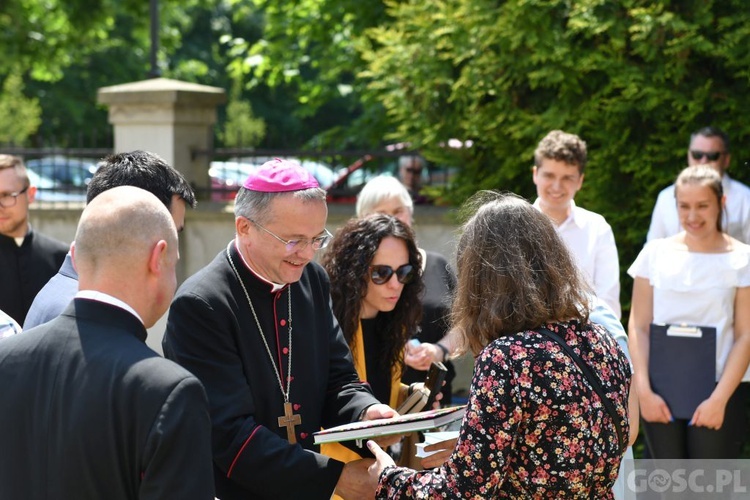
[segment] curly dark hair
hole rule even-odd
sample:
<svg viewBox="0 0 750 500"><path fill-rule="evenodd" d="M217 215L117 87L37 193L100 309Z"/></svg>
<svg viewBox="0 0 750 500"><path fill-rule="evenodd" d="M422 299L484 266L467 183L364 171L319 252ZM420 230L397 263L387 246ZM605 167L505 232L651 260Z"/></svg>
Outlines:
<svg viewBox="0 0 750 500"><path fill-rule="evenodd" d="M333 311L341 326L348 344L353 348L353 338L358 328L362 302L367 293L369 278L369 267L383 239L390 236L403 240L406 244L410 264L419 272L412 282L405 285L399 300L393 311L379 313L376 317L377 329L383 341L378 357L384 366L403 368L403 349L405 344L418 327L422 312L420 297L424 287L421 274L421 256L417 248L412 230L391 215L374 214L362 219L352 219L339 229L322 259L322 263L330 278Z"/></svg>

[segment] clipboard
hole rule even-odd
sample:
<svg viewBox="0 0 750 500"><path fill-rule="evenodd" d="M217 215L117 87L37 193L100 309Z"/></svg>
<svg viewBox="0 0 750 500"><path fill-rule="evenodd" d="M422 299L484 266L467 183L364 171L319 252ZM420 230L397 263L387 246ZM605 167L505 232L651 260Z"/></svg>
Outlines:
<svg viewBox="0 0 750 500"><path fill-rule="evenodd" d="M650 350L648 367L652 390L664 399L674 418L690 420L699 404L710 396L716 385L716 328L707 326L663 324L650 324Z"/></svg>

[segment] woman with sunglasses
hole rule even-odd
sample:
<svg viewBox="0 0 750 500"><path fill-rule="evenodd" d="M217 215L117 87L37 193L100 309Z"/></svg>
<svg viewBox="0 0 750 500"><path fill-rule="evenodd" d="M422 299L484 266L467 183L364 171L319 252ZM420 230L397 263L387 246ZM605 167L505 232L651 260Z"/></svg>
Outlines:
<svg viewBox="0 0 750 500"><path fill-rule="evenodd" d="M445 257L439 253L418 248L422 258L421 272L424 283L424 291L421 296L422 318L419 327L412 337L420 342L407 344L404 361L406 365L401 381L408 384L424 381L432 362L443 362L448 371L445 378L445 383L441 390L441 404L450 405L452 401L452 381L456 374L454 365L449 359L455 343L446 337L449 327L450 304L456 281L455 272ZM367 182L357 197L356 212L359 218L376 213L382 213L394 216L407 226L412 227L413 221L413 201L407 189L397 178L388 176L378 176Z"/></svg>
<svg viewBox="0 0 750 500"><path fill-rule="evenodd" d="M629 327L635 373L644 431L651 455L654 459L732 459L739 458L747 428L746 411L750 388L750 247L727 234L722 225L725 202L720 174L707 165L695 165L682 170L675 183L675 203L683 231L671 237L649 241L628 271L634 279ZM670 325L689 325L702 338L715 337L715 352L704 366L706 370L704 394L693 384L680 383L686 376L681 374L678 380L665 381L660 365L648 361L675 356L675 343L668 344ZM696 395L696 401L680 401L668 395L673 389L684 396ZM688 349L686 355L707 350L701 343L697 349L681 344ZM679 329L672 329L671 339L678 339ZM694 364L683 369L696 371L700 368Z"/></svg>
<svg viewBox="0 0 750 500"><path fill-rule="evenodd" d="M418 471L400 467L371 440L366 444L376 457L376 463L368 469L372 488L377 488L376 498L575 498L598 499L613 498L612 490L625 446L636 439L628 424L629 363L615 341L603 328L588 321L588 289L566 247L549 218L526 201L514 195L480 191L464 209L472 214L464 225L457 249L458 284L452 309L453 325L476 358L466 413L461 424L458 441L446 463L430 470Z"/></svg>
<svg viewBox="0 0 750 500"><path fill-rule="evenodd" d="M330 278L333 310L352 352L355 367L361 379L367 381L377 399L395 408L404 394L401 379L404 346L417 327L421 315L420 296L423 285L419 272L421 259L411 230L397 219L387 215L377 214L363 219L352 219L338 230L322 259L322 263ZM343 461L353 460L360 456L339 445L325 445L321 452Z"/></svg>

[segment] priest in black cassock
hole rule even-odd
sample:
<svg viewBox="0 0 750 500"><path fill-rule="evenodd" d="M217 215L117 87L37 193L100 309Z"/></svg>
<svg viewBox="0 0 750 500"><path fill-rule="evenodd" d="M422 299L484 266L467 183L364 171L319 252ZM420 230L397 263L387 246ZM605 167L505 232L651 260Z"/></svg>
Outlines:
<svg viewBox="0 0 750 500"><path fill-rule="evenodd" d="M323 269L312 261L316 251L326 246L331 236L325 228L327 209L324 192L309 172L294 162L276 159L265 164L245 181L235 200L236 236L209 265L187 280L179 289L172 304L163 345L165 355L183 365L203 382L208 394L213 428L212 436L216 494L219 499L328 499L335 491L347 499L374 495L374 491L362 490L371 458L345 464L318 453L319 448L313 444L313 433L323 428L365 419L385 418L395 414L392 409L379 403L356 374L349 349L331 309L328 278Z"/></svg>
<svg viewBox="0 0 750 500"><path fill-rule="evenodd" d="M185 369L159 356L145 344L147 330L164 314L176 289L177 232L169 211L152 193L128 185L109 190L92 201L82 213L72 255L79 274L79 292L59 318L0 341L0 499L143 500L210 500L214 498L210 446L210 420L206 395L199 381Z"/></svg>
<svg viewBox="0 0 750 500"><path fill-rule="evenodd" d="M20 325L24 323L27 312L38 292L56 272L63 261L68 250L68 245L35 231L29 223L29 207L36 197L37 189L31 182L26 168L21 158L14 155L0 154L0 308Z"/></svg>

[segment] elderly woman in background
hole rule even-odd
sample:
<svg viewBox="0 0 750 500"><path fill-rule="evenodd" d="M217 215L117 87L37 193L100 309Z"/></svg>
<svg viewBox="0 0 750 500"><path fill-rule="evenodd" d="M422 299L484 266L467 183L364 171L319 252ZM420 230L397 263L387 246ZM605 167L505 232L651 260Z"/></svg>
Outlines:
<svg viewBox="0 0 750 500"><path fill-rule="evenodd" d="M402 376L402 381L407 384L424 381L431 362L436 361L444 362L448 371L443 388L441 404L450 405L452 397L452 387L451 382L455 376L455 369L452 363L448 361L450 350L447 344L440 343L448 331L451 296L455 287L455 273L445 257L438 253L418 248L422 258L422 275L424 283L424 291L421 296L422 310L422 320L413 338L420 342L418 346L408 344L405 359L406 368ZM413 202L405 186L396 178L388 176L379 176L369 180L357 197L356 211L357 217L362 218L374 213L384 213L395 217L411 228L413 221Z"/></svg>
<svg viewBox="0 0 750 500"><path fill-rule="evenodd" d="M477 355L467 409L454 451L442 466L422 472L398 467L372 440L367 443L378 459L370 469L371 481L377 482L377 498L421 497L472 498L610 498L624 449L635 437L628 423L629 363L615 341L603 328L588 321L588 290L566 248L548 217L516 195L481 192L468 203L474 214L464 225L458 248L458 285L453 308L454 325L464 336L466 345Z"/></svg>
<svg viewBox="0 0 750 500"><path fill-rule="evenodd" d="M730 459L739 457L747 427L746 410L750 389L750 259L750 247L731 237L722 230L722 217L724 202L721 177L714 169L703 164L683 169L675 183L675 193L678 213L683 231L672 237L654 240L646 245L628 271L634 281L629 327L636 381L647 444L654 459ZM673 416L667 401L653 390L649 370L650 344L650 328L651 324L679 324L708 326L716 329L716 348L715 369L710 372L709 390L715 378L716 385L709 397L698 405L690 419ZM689 392L695 388L686 385L681 391Z"/></svg>

